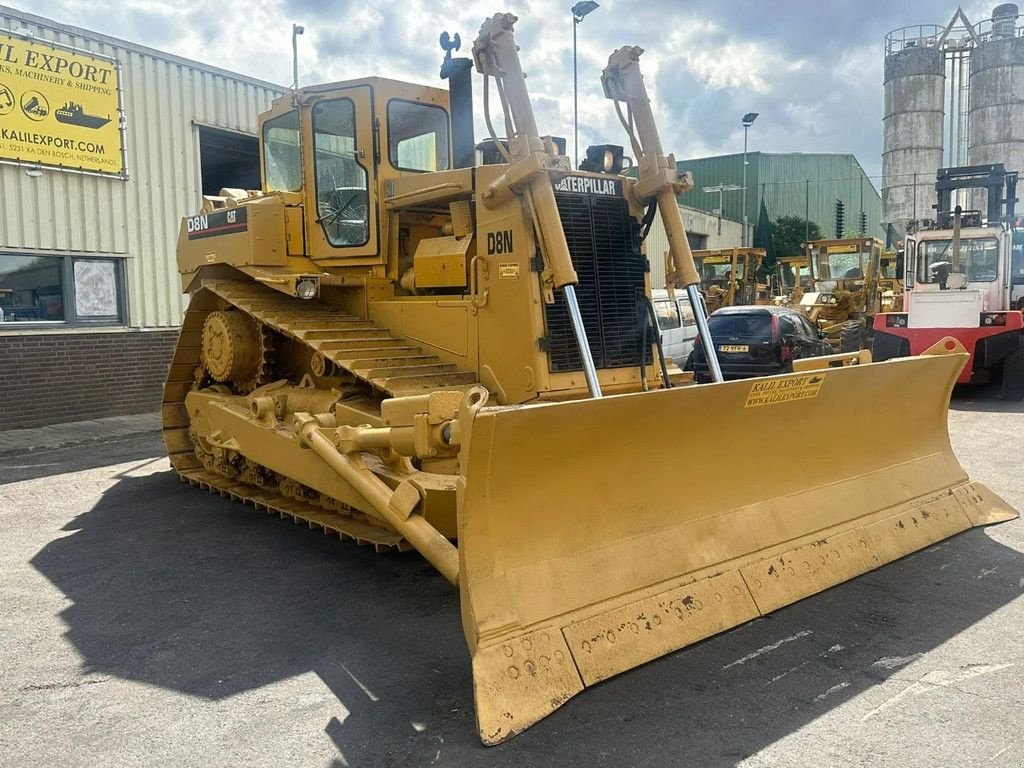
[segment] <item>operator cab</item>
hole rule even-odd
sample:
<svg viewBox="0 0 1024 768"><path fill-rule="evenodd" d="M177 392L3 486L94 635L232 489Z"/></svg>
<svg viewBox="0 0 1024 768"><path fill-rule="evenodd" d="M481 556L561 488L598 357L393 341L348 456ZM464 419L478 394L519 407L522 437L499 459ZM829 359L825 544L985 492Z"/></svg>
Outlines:
<svg viewBox="0 0 1024 768"><path fill-rule="evenodd" d="M262 188L265 193L279 192L289 207L305 206L314 214L305 233L304 253L314 259L349 265L382 263L383 244L378 234L377 201L388 181L405 175L445 171L451 169L451 134L447 91L380 78L368 78L305 88L277 98L268 112L260 116ZM300 227L298 218L288 229ZM299 235L290 230L290 241Z"/></svg>
<svg viewBox="0 0 1024 768"><path fill-rule="evenodd" d="M849 238L845 239L814 241L805 245L808 261L811 266L816 291L828 293L838 290L855 291L863 287L866 279L872 276L877 277L882 247L881 241L873 238Z"/></svg>
<svg viewBox="0 0 1024 768"><path fill-rule="evenodd" d="M735 269L731 259L722 255L708 256L700 256L694 253L694 261L698 272L702 277L702 283L705 288L716 286L726 291L731 280L743 282L746 263L745 257L741 257L736 260Z"/></svg>
<svg viewBox="0 0 1024 768"><path fill-rule="evenodd" d="M916 267L913 277L917 290L964 290L970 288L984 291L993 283L997 282L1000 274L1000 251L1004 233L998 228L971 227L961 230L958 243L948 230L943 231L919 233L916 244Z"/></svg>

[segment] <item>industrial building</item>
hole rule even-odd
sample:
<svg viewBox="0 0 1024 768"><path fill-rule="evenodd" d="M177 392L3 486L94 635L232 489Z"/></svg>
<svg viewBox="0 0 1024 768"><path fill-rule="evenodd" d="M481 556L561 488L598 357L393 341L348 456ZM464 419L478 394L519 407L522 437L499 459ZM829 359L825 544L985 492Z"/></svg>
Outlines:
<svg viewBox="0 0 1024 768"><path fill-rule="evenodd" d="M0 6L0 58L5 72L0 90L0 358L5 364L0 383L0 429L144 411L155 409L184 307L174 250L181 216L199 209L202 192L215 193L222 187L258 188L257 116L283 91L282 87Z"/></svg>
<svg viewBox="0 0 1024 768"><path fill-rule="evenodd" d="M1024 171L1024 98L1020 86L1024 70L1024 33L1017 4L1007 3L994 6L991 18L974 22L959 8L946 25L920 24L895 29L885 37L884 81L885 107L883 119L883 220L903 230L909 222L933 217L935 173L942 167L1003 163L1008 171ZM962 206L984 210L984 192L964 193L956 202Z"/></svg>
<svg viewBox="0 0 1024 768"><path fill-rule="evenodd" d="M836 236L837 203L842 203L844 232L865 234L885 238L885 232L881 224L881 197L853 154L748 152L747 159L745 214L750 227L756 223L762 199L772 220L781 216L798 216L817 223L824 237ZM721 209L723 216L742 222L744 214L743 153L678 161L678 169L692 172L695 187L678 198L682 205L710 212Z"/></svg>

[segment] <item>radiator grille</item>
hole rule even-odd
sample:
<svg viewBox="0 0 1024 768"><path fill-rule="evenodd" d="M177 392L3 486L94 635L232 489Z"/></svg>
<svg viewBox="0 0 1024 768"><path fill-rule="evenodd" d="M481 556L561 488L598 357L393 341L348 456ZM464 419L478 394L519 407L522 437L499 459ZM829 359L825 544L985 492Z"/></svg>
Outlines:
<svg viewBox="0 0 1024 768"><path fill-rule="evenodd" d="M642 328L637 302L644 290L647 261L640 251L639 224L629 214L627 201L620 197L556 193L556 201L574 266L580 280L576 292L596 368L639 367L641 358ZM555 372L582 370L582 364L562 292L555 291L555 304L544 306L550 369ZM653 360L649 344L643 355L648 364Z"/></svg>

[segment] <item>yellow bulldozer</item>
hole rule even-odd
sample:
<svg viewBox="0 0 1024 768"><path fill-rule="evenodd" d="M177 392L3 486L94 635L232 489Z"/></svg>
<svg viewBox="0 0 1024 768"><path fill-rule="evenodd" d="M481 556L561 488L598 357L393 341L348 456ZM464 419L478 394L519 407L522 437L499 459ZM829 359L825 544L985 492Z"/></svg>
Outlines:
<svg viewBox="0 0 1024 768"><path fill-rule="evenodd" d="M968 528L1016 516L1003 501L967 477L950 448L945 419L950 388L967 356L960 347L883 363L808 370L764 379L722 383L676 198L690 183L661 145L640 70L641 48L623 47L612 54L601 80L626 132L639 174L576 171L538 130L519 60L511 13L486 19L467 59L445 58L448 90L373 77L304 88L278 98L260 120L261 191L226 193L180 223L177 259L188 304L163 397L164 438L171 464L186 482L381 550L416 549L459 590L481 740L494 745L528 727L595 683L846 580ZM676 269L691 304L716 384L677 387L660 359L641 235L660 208ZM880 444L872 419L847 424L848 438L872 451L826 452L787 425L830 421L839 408L908 427ZM473 67L482 75L487 125L497 102L505 132L484 142L495 163L475 165L471 84ZM754 462L771 484L735 477L735 461Z"/></svg>

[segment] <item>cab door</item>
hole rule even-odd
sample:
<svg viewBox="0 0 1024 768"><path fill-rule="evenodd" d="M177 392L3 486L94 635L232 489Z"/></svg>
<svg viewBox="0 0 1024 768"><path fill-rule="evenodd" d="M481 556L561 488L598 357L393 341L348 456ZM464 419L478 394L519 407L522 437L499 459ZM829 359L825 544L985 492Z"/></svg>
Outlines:
<svg viewBox="0 0 1024 768"><path fill-rule="evenodd" d="M305 187L309 220L309 252L312 258L330 263L352 265L380 263L379 218L375 184L376 168L375 136L373 129L373 95L370 86L363 85L333 91L311 103L304 142L314 151L307 153Z"/></svg>

